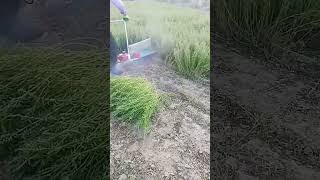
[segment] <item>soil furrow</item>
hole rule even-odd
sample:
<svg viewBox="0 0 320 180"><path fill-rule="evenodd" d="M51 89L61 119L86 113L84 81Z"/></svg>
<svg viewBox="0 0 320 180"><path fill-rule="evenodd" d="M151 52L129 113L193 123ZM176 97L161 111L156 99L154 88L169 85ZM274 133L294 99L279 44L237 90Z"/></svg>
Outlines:
<svg viewBox="0 0 320 180"><path fill-rule="evenodd" d="M319 151L320 153L319 134L320 127L318 122L319 118L319 107L317 99L319 92L317 83L310 80L302 79L292 74L285 74L281 71L271 70L264 66L255 63L250 59L241 56L233 52L218 47L215 51L218 55L214 72L214 76L210 83L214 90L212 99L213 117L211 135L213 138L213 147L219 149L217 157L223 158L219 161L225 161L223 166L228 167L228 171L224 171L219 173L231 173L233 177L240 177L249 175L253 178L258 177L261 179L286 179L319 179L320 177ZM214 162L218 160L210 160Z"/></svg>

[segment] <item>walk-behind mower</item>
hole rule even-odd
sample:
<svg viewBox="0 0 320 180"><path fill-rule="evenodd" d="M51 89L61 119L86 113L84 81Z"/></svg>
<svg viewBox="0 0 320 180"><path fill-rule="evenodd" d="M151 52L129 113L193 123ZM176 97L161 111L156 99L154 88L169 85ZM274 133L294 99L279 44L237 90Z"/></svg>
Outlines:
<svg viewBox="0 0 320 180"><path fill-rule="evenodd" d="M117 63L116 67L121 67L122 64L132 64L130 65L138 64L148 57L149 57L155 54L157 52L152 48L151 39L151 38L146 39L136 43L132 44L129 45L128 35L127 28L127 24L125 20L112 20L109 22L114 23L123 23L125 32L126 43L127 49L118 55L117 56Z"/></svg>

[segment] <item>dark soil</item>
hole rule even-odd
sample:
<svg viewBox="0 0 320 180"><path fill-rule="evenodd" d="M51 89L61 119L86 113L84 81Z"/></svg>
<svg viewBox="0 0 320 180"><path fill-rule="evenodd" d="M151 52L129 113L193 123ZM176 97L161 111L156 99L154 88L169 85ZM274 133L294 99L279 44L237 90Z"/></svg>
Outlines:
<svg viewBox="0 0 320 180"><path fill-rule="evenodd" d="M219 44L215 44L213 57L215 61L211 83L212 90L211 95L212 100L211 109L211 172L214 179L271 179L312 180L320 179L320 108L319 104L320 96L320 83L318 79L309 78L291 72L286 69L272 68L262 65L252 58L248 58L240 55L229 47Z"/></svg>

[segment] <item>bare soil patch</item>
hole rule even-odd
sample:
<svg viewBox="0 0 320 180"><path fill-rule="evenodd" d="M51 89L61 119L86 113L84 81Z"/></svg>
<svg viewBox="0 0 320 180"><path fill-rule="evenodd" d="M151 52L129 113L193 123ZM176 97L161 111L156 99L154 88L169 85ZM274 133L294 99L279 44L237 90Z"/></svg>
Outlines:
<svg viewBox="0 0 320 180"><path fill-rule="evenodd" d="M211 135L212 139L212 149L211 172L219 179L287 179L298 180L307 179L313 180L320 179L320 125L319 121L320 113L319 99L320 89L320 81L301 77L284 70L277 70L266 67L236 53L221 45L215 45L214 58L216 63L213 77L211 81L213 102L212 107Z"/></svg>

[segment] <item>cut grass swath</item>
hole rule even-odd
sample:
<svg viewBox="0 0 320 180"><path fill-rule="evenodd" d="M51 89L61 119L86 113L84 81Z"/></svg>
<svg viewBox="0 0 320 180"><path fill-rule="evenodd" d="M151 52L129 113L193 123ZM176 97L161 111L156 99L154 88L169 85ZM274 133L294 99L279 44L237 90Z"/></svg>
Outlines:
<svg viewBox="0 0 320 180"><path fill-rule="evenodd" d="M121 118L121 119L130 123L136 123L139 127L145 131L150 125L151 118L153 114L156 110L158 105L159 100L158 96L150 84L146 80L142 78L120 77L116 77L111 80L110 86L111 110L115 116Z"/></svg>

